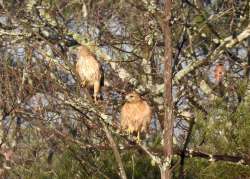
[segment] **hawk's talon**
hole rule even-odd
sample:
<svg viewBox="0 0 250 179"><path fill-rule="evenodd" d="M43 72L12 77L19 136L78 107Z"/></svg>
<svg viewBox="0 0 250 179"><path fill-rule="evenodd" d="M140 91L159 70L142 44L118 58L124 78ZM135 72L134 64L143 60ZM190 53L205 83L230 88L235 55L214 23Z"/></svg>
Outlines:
<svg viewBox="0 0 250 179"><path fill-rule="evenodd" d="M137 133L136 141L137 143L141 143L142 140L140 138L140 132Z"/></svg>
<svg viewBox="0 0 250 179"><path fill-rule="evenodd" d="M132 133L132 130L128 128L127 131L127 133L130 137Z"/></svg>

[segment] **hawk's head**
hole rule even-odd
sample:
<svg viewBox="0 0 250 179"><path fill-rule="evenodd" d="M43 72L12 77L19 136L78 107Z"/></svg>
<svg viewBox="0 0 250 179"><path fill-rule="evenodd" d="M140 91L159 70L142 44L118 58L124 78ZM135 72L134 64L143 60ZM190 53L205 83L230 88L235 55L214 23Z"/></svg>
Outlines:
<svg viewBox="0 0 250 179"><path fill-rule="evenodd" d="M141 99L140 95L136 92L132 92L128 94L127 94L125 98L127 102L131 102L130 103L141 101Z"/></svg>
<svg viewBox="0 0 250 179"><path fill-rule="evenodd" d="M82 45L78 47L76 47L77 52L78 51L77 55L78 53L78 57L85 57L93 54L92 53L87 47L86 47Z"/></svg>

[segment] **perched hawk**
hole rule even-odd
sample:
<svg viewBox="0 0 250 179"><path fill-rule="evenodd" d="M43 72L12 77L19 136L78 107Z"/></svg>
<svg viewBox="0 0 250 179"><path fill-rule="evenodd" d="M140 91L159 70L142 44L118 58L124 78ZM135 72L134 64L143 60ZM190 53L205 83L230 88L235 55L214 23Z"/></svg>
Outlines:
<svg viewBox="0 0 250 179"><path fill-rule="evenodd" d="M135 92L132 92L127 95L126 96L126 102L123 106L121 110L121 129L124 130L128 131L130 133L138 132L137 133L138 140L140 140L140 136L139 136L141 132L146 132L151 122L152 114L151 108L146 101L141 98L139 94Z"/></svg>
<svg viewBox="0 0 250 179"><path fill-rule="evenodd" d="M221 82L223 78L225 73L224 66L222 63L218 63L220 64L217 64L214 71L214 75L217 82Z"/></svg>
<svg viewBox="0 0 250 179"><path fill-rule="evenodd" d="M97 96L100 90L101 82L102 75L101 66L97 60L96 59L94 55L88 48L84 46L80 46L79 48L78 46L78 59L76 65L76 72L77 72L79 76L81 81L81 85L84 87L86 86L95 88L94 89L94 94L93 94L95 103L97 100Z"/></svg>

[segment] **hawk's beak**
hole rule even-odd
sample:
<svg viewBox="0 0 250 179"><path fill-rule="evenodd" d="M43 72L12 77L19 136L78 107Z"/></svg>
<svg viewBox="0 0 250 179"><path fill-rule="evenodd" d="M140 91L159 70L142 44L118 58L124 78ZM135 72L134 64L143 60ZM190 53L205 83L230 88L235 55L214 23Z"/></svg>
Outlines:
<svg viewBox="0 0 250 179"><path fill-rule="evenodd" d="M77 54L79 50L79 46L72 46L74 47L70 47L70 51L74 54Z"/></svg>
<svg viewBox="0 0 250 179"><path fill-rule="evenodd" d="M126 102L127 100L128 102L129 96L126 95L125 98Z"/></svg>

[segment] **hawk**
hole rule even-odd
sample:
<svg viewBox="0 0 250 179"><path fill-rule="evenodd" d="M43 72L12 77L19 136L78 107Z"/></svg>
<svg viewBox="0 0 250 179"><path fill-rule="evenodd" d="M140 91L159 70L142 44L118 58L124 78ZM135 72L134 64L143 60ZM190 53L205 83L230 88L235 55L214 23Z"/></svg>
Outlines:
<svg viewBox="0 0 250 179"><path fill-rule="evenodd" d="M220 64L217 64L214 71L214 75L217 82L221 82L223 78L225 73L224 66L222 63L218 63Z"/></svg>
<svg viewBox="0 0 250 179"><path fill-rule="evenodd" d="M141 98L141 96L136 92L132 92L126 95L126 102L123 106L121 110L121 129L124 130L128 131L129 135L131 133L137 132L137 139L140 140L140 133L145 132L147 131L151 122L152 115L152 111L151 108L147 102Z"/></svg>
<svg viewBox="0 0 250 179"><path fill-rule="evenodd" d="M94 95L94 101L97 102L97 96L99 93L101 85L101 81L102 75L101 66L99 62L97 61L95 56L88 48L84 46L80 46L79 48L78 46L78 52L77 57L78 59L76 65L76 71L79 76L81 81L81 85L84 87L92 87L94 88L94 92L93 97Z"/></svg>

